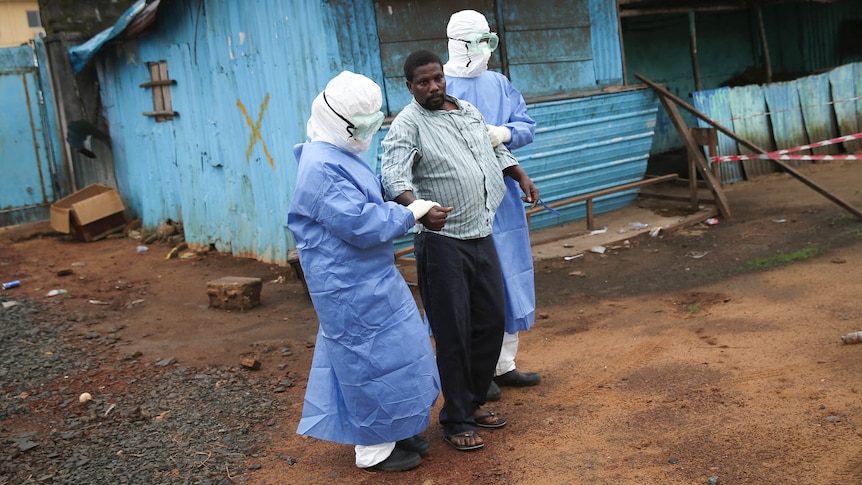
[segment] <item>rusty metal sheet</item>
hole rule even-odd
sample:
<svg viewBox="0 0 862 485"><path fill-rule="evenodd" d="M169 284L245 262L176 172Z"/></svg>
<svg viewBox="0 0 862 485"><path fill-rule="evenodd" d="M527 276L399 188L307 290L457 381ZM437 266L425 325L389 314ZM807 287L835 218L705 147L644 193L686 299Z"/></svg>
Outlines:
<svg viewBox="0 0 862 485"><path fill-rule="evenodd" d="M828 74L821 74L798 79L797 84L802 106L803 115L809 140L813 143L834 138L839 134L833 119L833 109L831 103L831 97L829 79ZM829 145L812 149L815 155L838 154L838 145Z"/></svg>
<svg viewBox="0 0 862 485"><path fill-rule="evenodd" d="M723 126L731 129L732 118L727 95L729 88L721 88L711 90L697 91L693 93L693 100L695 108ZM719 171L722 183L731 183L744 180L741 163L737 161L720 162ZM739 155L739 148L736 141L719 131L717 138L717 151L719 156L734 155ZM704 128L712 127L706 121L698 119L698 126Z"/></svg>
<svg viewBox="0 0 862 485"><path fill-rule="evenodd" d="M834 105L834 110L840 135L850 135L862 132L862 63L853 63L836 68L828 73ZM850 153L862 152L862 140L853 140L843 143L844 149Z"/></svg>
<svg viewBox="0 0 862 485"><path fill-rule="evenodd" d="M795 82L787 82L785 83L775 83L763 86L763 92L766 100L775 141L776 149L786 149L807 144L809 142L804 124L797 86ZM800 160L788 160L784 163L793 166L800 166L810 164L810 161ZM810 149L793 153L801 155L810 154Z"/></svg>

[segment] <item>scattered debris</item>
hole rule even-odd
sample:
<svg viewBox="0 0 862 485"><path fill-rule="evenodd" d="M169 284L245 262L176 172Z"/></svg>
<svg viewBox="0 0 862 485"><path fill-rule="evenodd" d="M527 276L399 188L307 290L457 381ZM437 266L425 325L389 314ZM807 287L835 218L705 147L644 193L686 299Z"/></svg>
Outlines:
<svg viewBox="0 0 862 485"><path fill-rule="evenodd" d="M646 229L650 225L646 223L636 222L630 222L629 225L633 230L637 230Z"/></svg>
<svg viewBox="0 0 862 485"><path fill-rule="evenodd" d="M85 392L79 395L79 402L81 403L85 403L93 399L93 397L90 393L86 392Z"/></svg>
<svg viewBox="0 0 862 485"><path fill-rule="evenodd" d="M103 416L106 417L107 417L112 410L116 407L116 405L115 403L111 403L107 408Z"/></svg>
<svg viewBox="0 0 862 485"><path fill-rule="evenodd" d="M708 253L709 255L709 251L699 252L701 251L691 251L685 256L695 259L699 259L705 257Z"/></svg>
<svg viewBox="0 0 862 485"><path fill-rule="evenodd" d="M161 367L166 367L173 364L177 362L177 358L175 357L168 357L170 358L165 358L160 360L155 363L156 366Z"/></svg>
<svg viewBox="0 0 862 485"><path fill-rule="evenodd" d="M607 232L607 226L604 226L603 228L595 230L590 231L589 235L594 235L603 234Z"/></svg>
<svg viewBox="0 0 862 485"><path fill-rule="evenodd" d="M569 256L565 256L563 259L566 261L569 261L580 258L584 256L584 253L577 253L579 254Z"/></svg>
<svg viewBox="0 0 862 485"><path fill-rule="evenodd" d="M69 269L64 269L56 272L56 276L61 277L67 276L73 274L73 270Z"/></svg>
<svg viewBox="0 0 862 485"><path fill-rule="evenodd" d="M51 297L66 294L68 293L68 290L62 289L55 289L50 291L44 296L49 297Z"/></svg>
<svg viewBox="0 0 862 485"><path fill-rule="evenodd" d="M124 306L129 309L136 305L144 302L146 300L141 299L137 299L129 302Z"/></svg>
<svg viewBox="0 0 862 485"><path fill-rule="evenodd" d="M775 223L784 223L788 221L785 219L772 219L772 222Z"/></svg>
<svg viewBox="0 0 862 485"><path fill-rule="evenodd" d="M4 290L9 290L7 289L15 288L20 286L20 281L16 280L8 282L6 282L2 285Z"/></svg>
<svg viewBox="0 0 862 485"><path fill-rule="evenodd" d="M704 223L708 225L717 225L719 222L720 221L716 218L709 218L705 220Z"/></svg>
<svg viewBox="0 0 862 485"><path fill-rule="evenodd" d="M854 344L862 342L862 331L855 331L857 332L852 332L845 335L841 337L842 343L847 344Z"/></svg>
<svg viewBox="0 0 862 485"><path fill-rule="evenodd" d="M109 303L104 301L99 300L95 300L91 299L92 300L88 300L88 303L95 305L109 305Z"/></svg>
<svg viewBox="0 0 862 485"><path fill-rule="evenodd" d="M239 358L239 364L244 367L253 370L259 370L261 367L261 362L253 357L244 356Z"/></svg>
<svg viewBox="0 0 862 485"><path fill-rule="evenodd" d="M581 271L574 271L567 274L570 276L574 276L583 277L587 276Z"/></svg>
<svg viewBox="0 0 862 485"><path fill-rule="evenodd" d="M599 254L603 254L606 252L606 248L603 246L596 246L591 248L590 247L590 252L596 253Z"/></svg>
<svg viewBox="0 0 862 485"><path fill-rule="evenodd" d="M649 235L652 237L657 237L661 231L662 228L660 227L654 227L649 231Z"/></svg>
<svg viewBox="0 0 862 485"><path fill-rule="evenodd" d="M139 245L135 248L138 253L142 253L148 251L148 247L144 245Z"/></svg>
<svg viewBox="0 0 862 485"><path fill-rule="evenodd" d="M81 261L77 262L73 262L70 266L75 267L83 267L87 264L85 262Z"/></svg>
<svg viewBox="0 0 862 485"><path fill-rule="evenodd" d="M831 262L837 264L841 264L846 263L846 259L842 258L836 258L838 257L831 259Z"/></svg>
<svg viewBox="0 0 862 485"><path fill-rule="evenodd" d="M545 312L539 312L536 316L540 319L547 319L549 318L549 314Z"/></svg>
<svg viewBox="0 0 862 485"><path fill-rule="evenodd" d="M1 306L5 309L7 309L15 306L20 305L20 303L16 301L12 300L13 301L3 301Z"/></svg>

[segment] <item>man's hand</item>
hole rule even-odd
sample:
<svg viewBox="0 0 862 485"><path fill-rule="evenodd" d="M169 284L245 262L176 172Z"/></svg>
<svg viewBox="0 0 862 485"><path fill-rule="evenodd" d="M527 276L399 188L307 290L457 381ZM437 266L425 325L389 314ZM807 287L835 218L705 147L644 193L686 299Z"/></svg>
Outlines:
<svg viewBox="0 0 862 485"><path fill-rule="evenodd" d="M531 208L535 208L539 200L539 192L536 186L529 177L523 177L525 179L519 180L519 184L525 196L521 197L522 201L529 203L531 203Z"/></svg>
<svg viewBox="0 0 862 485"><path fill-rule="evenodd" d="M535 208L539 200L539 192L537 188L530 178L520 165L514 165L503 170L504 175L510 177L518 182L521 189L525 195L521 197L522 201L532 204L530 208Z"/></svg>
<svg viewBox="0 0 862 485"><path fill-rule="evenodd" d="M452 211L454 207L449 207L433 206L420 221L427 229L434 231L438 231L442 230L445 224L448 213Z"/></svg>

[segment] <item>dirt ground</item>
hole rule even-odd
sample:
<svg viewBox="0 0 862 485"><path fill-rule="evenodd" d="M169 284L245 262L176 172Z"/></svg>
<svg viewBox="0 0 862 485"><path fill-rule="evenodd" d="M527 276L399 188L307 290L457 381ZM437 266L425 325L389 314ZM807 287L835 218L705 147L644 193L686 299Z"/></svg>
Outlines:
<svg viewBox="0 0 862 485"><path fill-rule="evenodd" d="M843 345L840 336L861 329L862 222L787 174L775 174L725 187L734 218L711 226L701 223L662 232L659 237L638 236L602 255L590 253L571 261L558 258L535 262L539 317L533 330L522 335L517 361L521 370L541 372L542 384L528 389L503 388L503 399L486 407L508 419L506 428L483 431L485 449L468 453L456 452L442 440L435 413L426 435L433 447L419 468L402 474L368 473L353 466L353 448L295 435L318 322L313 309L292 269L214 253L166 260L170 247L151 245L147 252L135 251L140 242L126 238L80 243L51 232L45 223L0 230L0 277L21 280L21 287L6 292L55 302L52 311L64 313L80 333L98 332L118 340L104 352L131 354L138 351L151 362L174 356L184 366L236 365L241 356L252 352L263 364L258 373L276 380L295 373L297 385L272 397L284 400L288 412L275 418L280 424L253 432L271 434L274 445L242 481L253 484L316 483L397 484L490 483L837 484L862 483L862 405L859 376L862 365L862 345ZM224 276L260 277L264 280L261 306L242 313L209 309L206 282ZM856 162L830 162L799 169L802 173L856 207L862 208L862 171ZM656 211L675 207L674 202L643 198ZM49 290L63 288L69 294L46 298ZM275 349L292 348L291 356Z"/></svg>

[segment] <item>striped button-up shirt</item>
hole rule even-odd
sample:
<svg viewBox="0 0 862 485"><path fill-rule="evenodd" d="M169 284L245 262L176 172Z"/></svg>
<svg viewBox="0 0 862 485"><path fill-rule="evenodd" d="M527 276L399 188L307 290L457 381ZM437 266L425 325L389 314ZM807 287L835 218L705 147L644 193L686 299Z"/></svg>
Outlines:
<svg viewBox="0 0 862 485"><path fill-rule="evenodd" d="M414 100L393 120L389 131L382 143L381 175L387 198L393 199L405 191L412 191L416 198L435 201L445 207L453 207L440 234L457 239L474 239L491 235L495 213L506 191L502 170L518 163L503 144L492 147L487 134L487 128L483 117L473 105L447 95L448 99L458 106L457 110L427 110Z"/></svg>

